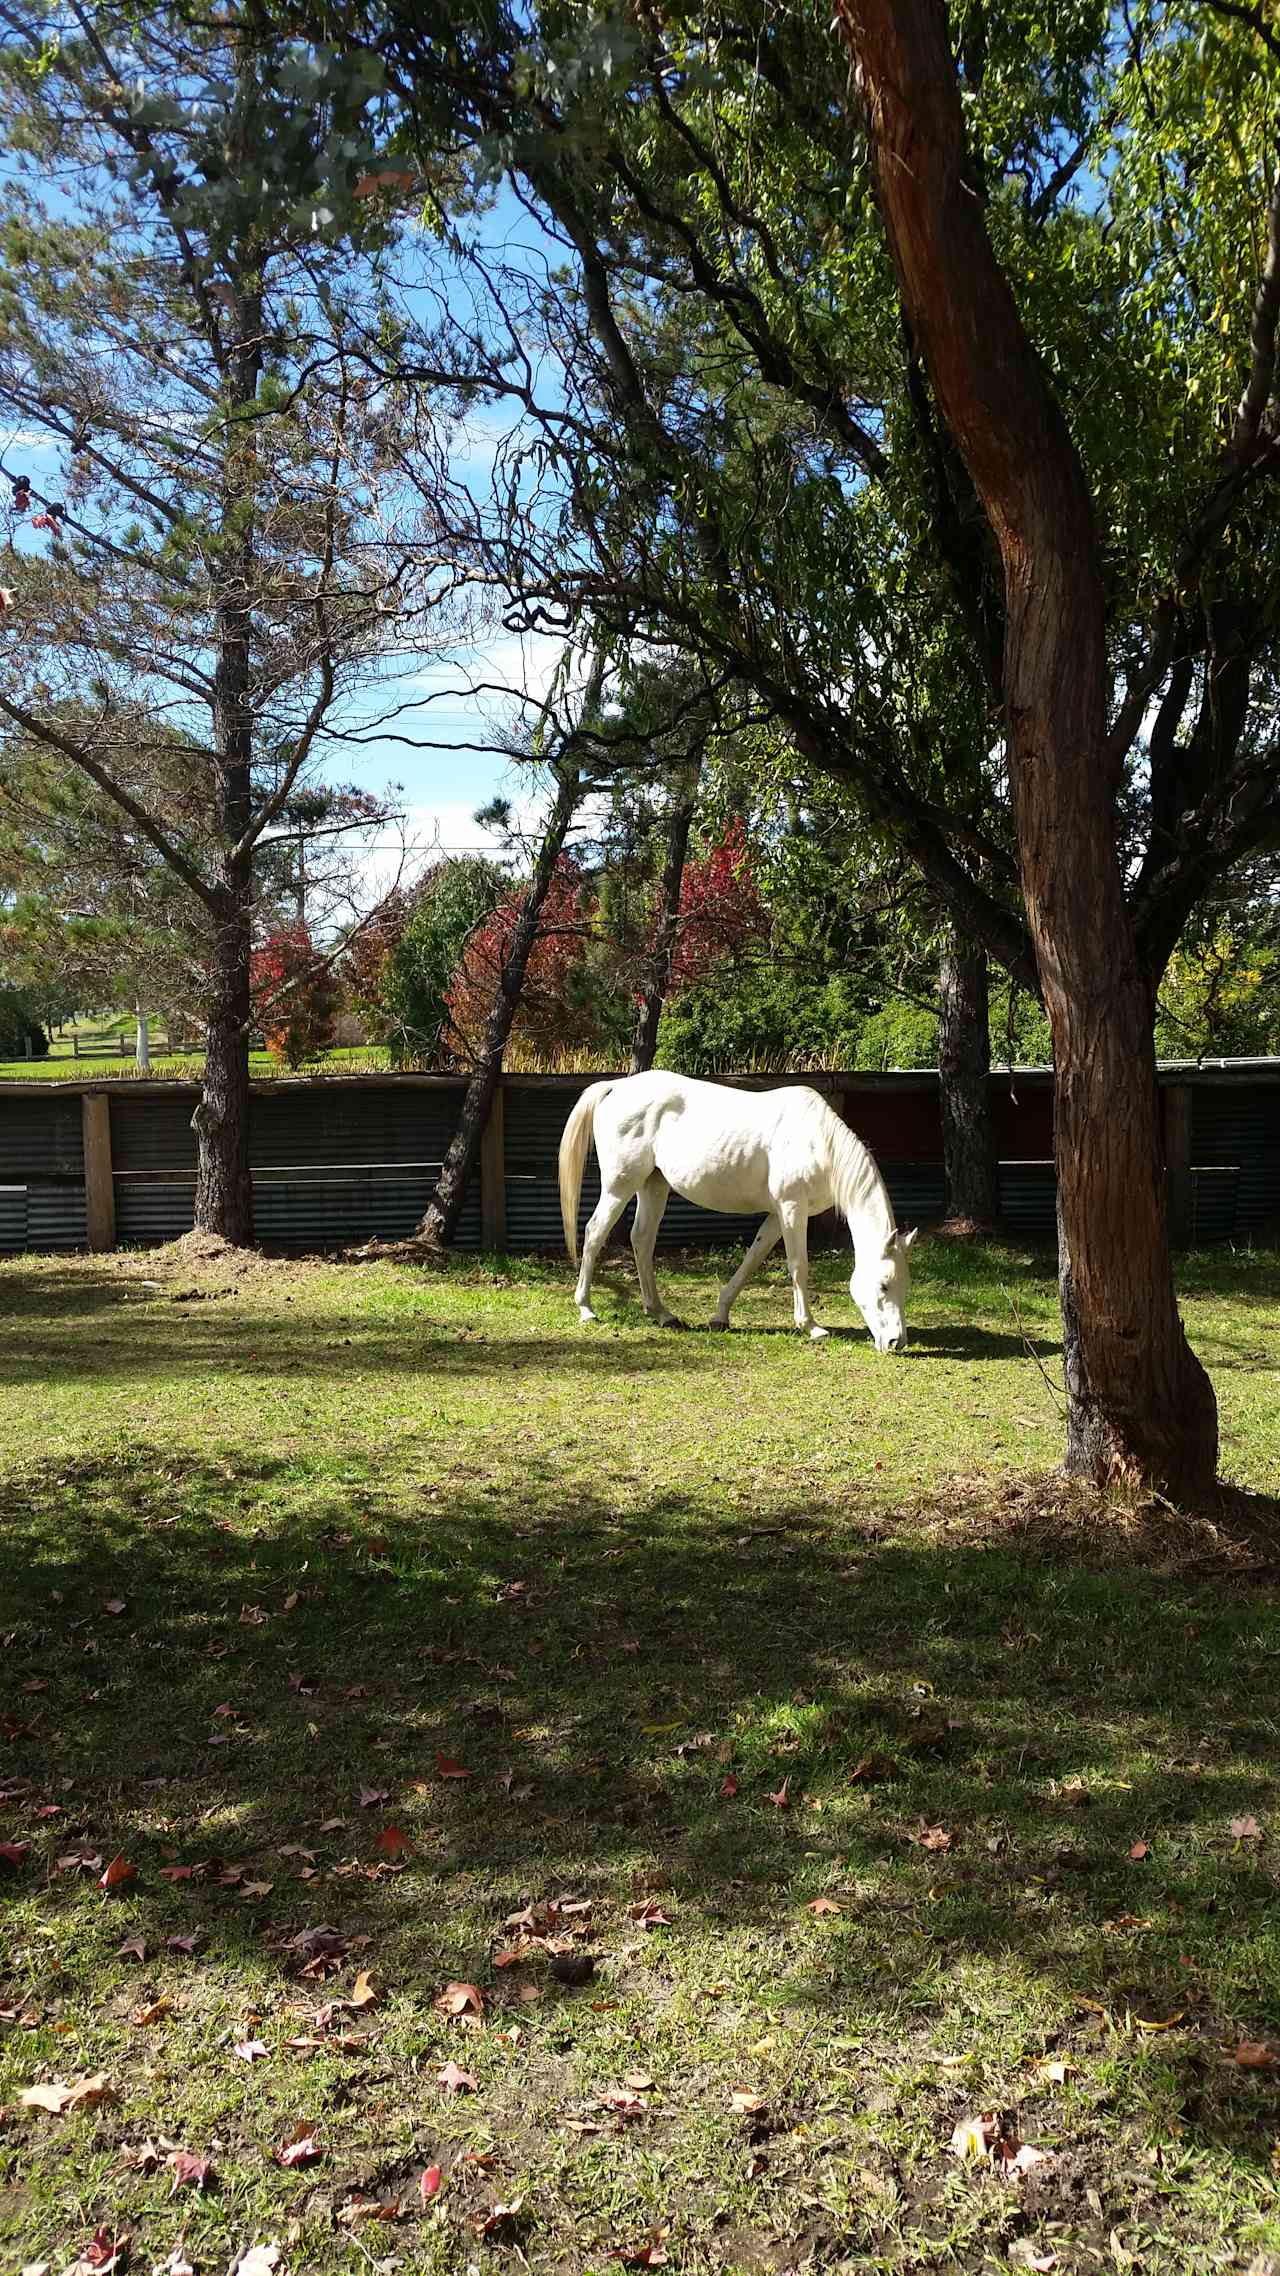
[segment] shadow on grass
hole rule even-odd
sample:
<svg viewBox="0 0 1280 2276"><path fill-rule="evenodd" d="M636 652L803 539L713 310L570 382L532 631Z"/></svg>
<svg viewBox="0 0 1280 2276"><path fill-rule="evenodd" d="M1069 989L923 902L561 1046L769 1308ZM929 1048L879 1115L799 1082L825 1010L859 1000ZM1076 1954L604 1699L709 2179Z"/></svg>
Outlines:
<svg viewBox="0 0 1280 2276"><path fill-rule="evenodd" d="M20 1787L14 1807L57 1801L56 1831L36 1833L51 1909L82 1902L82 1882L52 1862L82 1844L103 1858L123 1849L140 1877L111 1907L110 1935L198 1936L198 1957L276 1950L320 1920L370 1938L380 1966L408 1981L485 1981L498 2008L518 1995L489 1962L509 1912L569 1885L622 1905L660 1873L671 1917L645 1983L708 1935L805 1924L804 1904L826 1892L843 1908L829 1936L792 1939L785 1974L760 1994L857 2032L929 2032L974 1965L1051 1994L1064 2046L1107 2013L1200 2032L1169 2052L1170 2088L1185 2130L1265 2165L1276 2130L1276 2092L1264 2075L1206 2099L1197 2082L1227 2037L1280 2031L1275 1875L1269 1852L1230 1827L1267 1807L1274 1761L1274 1649L1253 1591L1150 1575L1141 1564L1073 1565L1035 1526L945 1547L877 1520L833 1534L828 1513L765 1526L714 1518L673 1492L622 1509L532 1467L520 1505L496 1508L475 1479L445 1478L412 1516L383 1502L376 1467L343 1486L309 1462L171 1463L157 1444L98 1462L36 1467L10 1495L1 1613L10 1683L4 1778ZM250 1862L272 1885L258 1902L205 1878L167 1885L159 1867L217 1857ZM404 1871L381 1860L374 1837L392 1819L415 1845ZM631 1963L604 1948L596 1981L608 1998L626 1999ZM315 1883L287 1879L281 1846L300 1843L315 1852ZM571 2014L576 1994L547 1981L546 1996ZM471 1775L440 1776L438 1753Z"/></svg>

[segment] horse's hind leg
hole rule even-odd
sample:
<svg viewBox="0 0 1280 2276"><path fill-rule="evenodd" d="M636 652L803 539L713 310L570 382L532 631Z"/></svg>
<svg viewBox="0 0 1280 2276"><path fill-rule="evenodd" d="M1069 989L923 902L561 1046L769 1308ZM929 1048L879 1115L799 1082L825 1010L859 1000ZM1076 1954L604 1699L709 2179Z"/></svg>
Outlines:
<svg viewBox="0 0 1280 2276"><path fill-rule="evenodd" d="M720 1291L715 1315L711 1323L714 1328L728 1329L730 1309L742 1289L758 1270L781 1236L782 1228L777 1214L770 1214L764 1221L736 1271Z"/></svg>
<svg viewBox="0 0 1280 2276"><path fill-rule="evenodd" d="M631 1198L634 1188L629 1185L605 1186L585 1230L582 1245L581 1265L575 1292L575 1300L582 1323L588 1323L597 1318L590 1305L591 1285L599 1255L614 1225Z"/></svg>
<svg viewBox="0 0 1280 2276"><path fill-rule="evenodd" d="M640 1189L631 1236L642 1300L648 1316L662 1326L677 1326L682 1324L665 1308L658 1293L654 1264L654 1252L657 1235L670 1192L668 1181L655 1169Z"/></svg>
<svg viewBox="0 0 1280 2276"><path fill-rule="evenodd" d="M795 1326L815 1341L827 1339L828 1331L814 1322L809 1299L810 1278L807 1251L807 1213L793 1204L779 1204L779 1213L788 1264L793 1284Z"/></svg>

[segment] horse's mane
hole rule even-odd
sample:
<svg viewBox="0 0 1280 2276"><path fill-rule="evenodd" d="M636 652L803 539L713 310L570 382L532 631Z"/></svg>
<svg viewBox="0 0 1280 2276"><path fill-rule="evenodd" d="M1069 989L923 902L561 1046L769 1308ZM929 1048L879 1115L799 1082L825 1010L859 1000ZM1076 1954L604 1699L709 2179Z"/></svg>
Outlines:
<svg viewBox="0 0 1280 2276"><path fill-rule="evenodd" d="M869 1216L883 1219L886 1237L895 1230L896 1221L886 1186L870 1151L829 1106L827 1112L832 1187L835 1206L846 1219Z"/></svg>

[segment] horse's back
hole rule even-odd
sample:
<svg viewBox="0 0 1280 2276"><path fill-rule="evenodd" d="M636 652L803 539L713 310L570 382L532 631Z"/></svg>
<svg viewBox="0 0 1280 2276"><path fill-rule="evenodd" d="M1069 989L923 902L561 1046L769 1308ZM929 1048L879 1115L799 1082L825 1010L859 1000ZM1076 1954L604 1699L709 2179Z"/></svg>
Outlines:
<svg viewBox="0 0 1280 2276"><path fill-rule="evenodd" d="M596 1131L603 1175L619 1182L642 1182L655 1168L680 1195L697 1205L731 1213L769 1212L780 1189L811 1185L823 1155L821 1124L828 1110L818 1094L806 1086L788 1086L760 1093L658 1070L620 1079L597 1110Z"/></svg>

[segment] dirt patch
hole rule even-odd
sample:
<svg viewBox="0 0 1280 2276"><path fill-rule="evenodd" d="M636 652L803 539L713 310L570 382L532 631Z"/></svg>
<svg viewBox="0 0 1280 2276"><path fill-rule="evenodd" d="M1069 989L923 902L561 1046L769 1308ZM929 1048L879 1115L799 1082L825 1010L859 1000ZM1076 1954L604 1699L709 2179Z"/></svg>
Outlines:
<svg viewBox="0 0 1280 2276"><path fill-rule="evenodd" d="M1274 1579L1280 1570L1280 1501L1223 1485L1209 1507L1197 1512L1179 1512L1163 1499L1100 1489L1086 1482L1057 1475L1001 1484L967 1475L948 1480L945 1491L919 1506L913 1515L930 1533L975 1546L1027 1547L1041 1561L1050 1556L1094 1564L1140 1566L1163 1576L1225 1575L1250 1580Z"/></svg>

